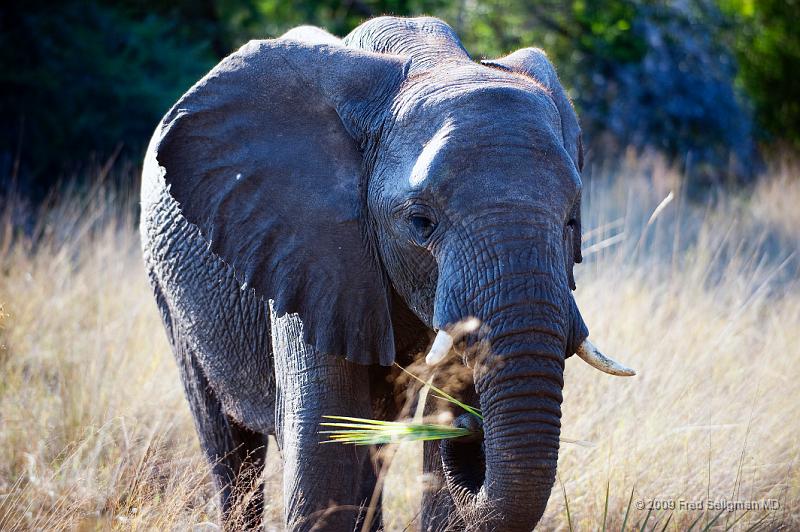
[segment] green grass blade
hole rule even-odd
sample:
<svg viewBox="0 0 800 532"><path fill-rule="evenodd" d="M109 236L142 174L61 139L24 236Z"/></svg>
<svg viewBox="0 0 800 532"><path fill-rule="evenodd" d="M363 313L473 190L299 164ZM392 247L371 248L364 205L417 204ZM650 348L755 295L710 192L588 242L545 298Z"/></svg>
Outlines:
<svg viewBox="0 0 800 532"><path fill-rule="evenodd" d="M332 423L328 422L326 423L320 423L320 426L325 427L343 428L347 429L366 430L386 430L399 429L403 427L397 426L387 425L379 426L366 424L344 423Z"/></svg>
<svg viewBox="0 0 800 532"><path fill-rule="evenodd" d="M652 513L652 506L648 511L645 517L643 522L641 524L641 528L640 526L639 532L645 532L647 523Z"/></svg>
<svg viewBox="0 0 800 532"><path fill-rule="evenodd" d="M664 525L661 530L661 532L666 532L668 525L671 521L672 518L674 514L672 513L670 513Z"/></svg>
<svg viewBox="0 0 800 532"><path fill-rule="evenodd" d="M424 381L395 362L395 365L402 371L416 380L424 386L428 387L433 390L438 397L458 406L482 420L483 420L482 414L479 410L456 399L451 396L431 383Z"/></svg>
<svg viewBox="0 0 800 532"><path fill-rule="evenodd" d="M626 510L622 524L621 529L620 527L621 532L624 532L629 516L630 508L631 510L633 495L634 497L635 486L633 486L631 490L631 492Z"/></svg>
<svg viewBox="0 0 800 532"><path fill-rule="evenodd" d="M375 420L363 418L357 418L344 416L326 415L322 415L323 418L336 420L347 421L369 424L374 425L384 425L396 423L400 422L385 421L381 420Z"/></svg>
<svg viewBox="0 0 800 532"><path fill-rule="evenodd" d="M732 530L737 523L743 518L747 515L749 514L750 510L746 510L728 526L726 526L725 531Z"/></svg>
<svg viewBox="0 0 800 532"><path fill-rule="evenodd" d="M705 516L706 512L704 511L693 521L687 529L687 532L691 532L704 516Z"/></svg>
<svg viewBox="0 0 800 532"><path fill-rule="evenodd" d="M323 416L329 419L344 420L348 422L322 422L321 426L336 429L319 431L319 434L325 434L328 439L320 443L342 443L360 445L371 445L403 442L408 441L426 441L456 438L466 436L472 432L468 429L445 425L380 421L343 416Z"/></svg>
<svg viewBox="0 0 800 532"><path fill-rule="evenodd" d="M570 532L573 532L573 528L569 506L568 499L565 487L558 474L558 479L560 486L561 484L562 492L564 497L566 514L567 518L568 528Z"/></svg>
<svg viewBox="0 0 800 532"><path fill-rule="evenodd" d="M319 443L342 443L360 445L372 445L422 441L432 441L446 439L463 436L467 434L459 434L435 432L415 433L396 433L392 434L383 432L378 432L370 434L355 434L351 435L345 434L333 435L329 435L329 439Z"/></svg>
<svg viewBox="0 0 800 532"><path fill-rule="evenodd" d="M610 480L607 480L607 483L605 495L604 511L603 515L602 532L606 532L606 525L608 509L608 505L610 486Z"/></svg>
<svg viewBox="0 0 800 532"><path fill-rule="evenodd" d="M725 509L722 509L706 526L701 529L701 532L708 532L712 527L716 521L720 518L723 513L725 513Z"/></svg>
<svg viewBox="0 0 800 532"><path fill-rule="evenodd" d="M373 445L404 442L409 441L425 441L449 439L461 437L471 434L469 429L444 425L428 424L416 422L410 422L384 421L346 416L324 415L323 419L330 420L320 423L321 427L329 428L335 430L321 430L318 434L326 435L328 439L320 443L336 443L360 445ZM398 364L394 364L405 373L421 383L424 390L432 390L434 397L447 401L460 407L469 413L483 420L482 415L479 410L457 400L429 382L424 381Z"/></svg>
<svg viewBox="0 0 800 532"><path fill-rule="evenodd" d="M767 520L770 516L769 512L760 519L755 523L748 527L745 531L746 532L751 532L759 529L763 522Z"/></svg>

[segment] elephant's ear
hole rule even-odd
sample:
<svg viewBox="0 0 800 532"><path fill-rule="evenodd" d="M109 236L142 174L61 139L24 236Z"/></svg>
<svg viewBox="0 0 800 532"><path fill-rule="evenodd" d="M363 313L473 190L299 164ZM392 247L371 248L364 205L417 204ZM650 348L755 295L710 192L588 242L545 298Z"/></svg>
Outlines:
<svg viewBox="0 0 800 532"><path fill-rule="evenodd" d="M406 73L403 59L347 49L341 46L284 40L252 41L224 60L189 90L164 118L152 144L165 183L184 217L199 228L213 252L231 266L242 286L273 302L278 314L297 313L303 321L306 342L324 353L342 356L353 362L391 364L395 355L387 281L369 240L366 226L361 145L379 124L382 111Z"/></svg>
<svg viewBox="0 0 800 532"><path fill-rule="evenodd" d="M482 64L524 74L532 78L549 90L560 114L564 146L579 172L583 169L583 151L580 126L570 100L559 81L555 69L542 49L534 48L523 48L503 58L482 61Z"/></svg>

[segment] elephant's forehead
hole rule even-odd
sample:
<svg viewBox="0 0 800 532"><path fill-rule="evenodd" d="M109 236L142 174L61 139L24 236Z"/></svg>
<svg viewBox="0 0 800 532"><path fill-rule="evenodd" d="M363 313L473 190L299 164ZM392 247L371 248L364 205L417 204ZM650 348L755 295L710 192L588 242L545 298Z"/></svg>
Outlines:
<svg viewBox="0 0 800 532"><path fill-rule="evenodd" d="M555 105L547 90L529 78L476 65L468 69L456 69L455 73L438 76L426 76L401 91L403 97L396 100L389 137L384 140L402 160L419 159L427 168L439 162L451 166L471 163L477 157L489 158L498 157L501 164L517 153L526 157L525 152L535 151L554 142L562 143L561 118ZM420 164L416 164L417 170L424 167Z"/></svg>
<svg viewBox="0 0 800 532"><path fill-rule="evenodd" d="M462 149L458 146L445 146L430 158L426 157L426 149L416 160L407 177L409 189L424 190L441 202L477 206L505 202L509 204L538 204L552 200L567 201L579 183L567 153L557 142L523 143L498 143L495 139L487 140L477 148Z"/></svg>
<svg viewBox="0 0 800 532"><path fill-rule="evenodd" d="M401 123L411 125L437 117L441 119L449 118L473 125L483 123L487 125L503 122L512 123L521 119L558 120L558 110L547 89L529 76L504 71L470 62L458 61L442 64L440 68L409 78L395 97L392 111L395 119Z"/></svg>
<svg viewBox="0 0 800 532"><path fill-rule="evenodd" d="M425 185L429 186L461 176L502 175L508 180L520 175L519 168L545 167L563 154L560 148L560 136L550 124L521 124L517 118L510 127L501 120L494 120L487 123L465 123L447 116L434 130L432 136L425 135L423 142L411 142L406 145L401 159L406 160L410 166L409 183L412 187Z"/></svg>
<svg viewBox="0 0 800 532"><path fill-rule="evenodd" d="M452 121L446 120L422 147L407 146L404 153L395 153L387 175L395 176L388 186L402 196L421 194L434 199L437 204L457 210L466 206L475 209L500 203L523 206L547 203L566 204L580 182L567 153L554 132L546 133L542 130L524 131L470 131L464 128L457 128Z"/></svg>
<svg viewBox="0 0 800 532"><path fill-rule="evenodd" d="M485 202L535 203L557 190L569 195L579 181L563 144L560 115L547 90L530 78L471 63L465 68L460 66L412 79L402 90L395 102L393 121L384 145L388 174L399 178L389 187L403 194L422 190L447 203L464 201L473 204Z"/></svg>

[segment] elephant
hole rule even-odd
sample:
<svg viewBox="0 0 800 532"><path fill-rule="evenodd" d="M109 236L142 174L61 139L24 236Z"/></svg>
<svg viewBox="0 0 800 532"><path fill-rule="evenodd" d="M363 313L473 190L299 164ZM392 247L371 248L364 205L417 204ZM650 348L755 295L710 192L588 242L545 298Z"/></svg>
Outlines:
<svg viewBox="0 0 800 532"><path fill-rule="evenodd" d="M452 351L455 325L469 318L482 324L455 347L489 346L483 359L464 359L473 381L467 391L484 414L475 436L425 444L423 462L427 480L419 522L423 529L530 530L540 521L556 476L565 360L574 353L607 374L628 375L634 372L600 353L588 340L588 331L574 300L573 266L581 261L581 131L573 107L544 51L528 47L498 59L473 61L450 26L435 17L403 18L385 16L366 21L342 39L312 26L297 27L277 39L251 41L226 58L185 93L159 123L147 149L142 175L140 232L146 269L177 364L200 441L219 493L223 523L231 523L233 509L244 505L244 526L259 527L265 502L262 488L242 503L243 486L258 486L265 463L268 436L274 435L283 464L284 520L289 530L381 528L380 502L373 504L381 462L370 447L320 444L320 422L326 413L389 420L398 414L395 388L386 382L397 368L425 357L433 365ZM474 422L461 416L453 422L460 426Z"/></svg>

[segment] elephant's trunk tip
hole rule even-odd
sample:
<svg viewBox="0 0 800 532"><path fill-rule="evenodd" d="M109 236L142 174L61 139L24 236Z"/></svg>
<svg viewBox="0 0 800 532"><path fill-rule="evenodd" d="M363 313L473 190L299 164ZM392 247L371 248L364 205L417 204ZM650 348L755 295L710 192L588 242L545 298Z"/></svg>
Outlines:
<svg viewBox="0 0 800 532"><path fill-rule="evenodd" d="M593 367L603 372L617 376L632 376L636 375L636 371L608 357L601 352L586 338L578 349L576 353L579 357Z"/></svg>

